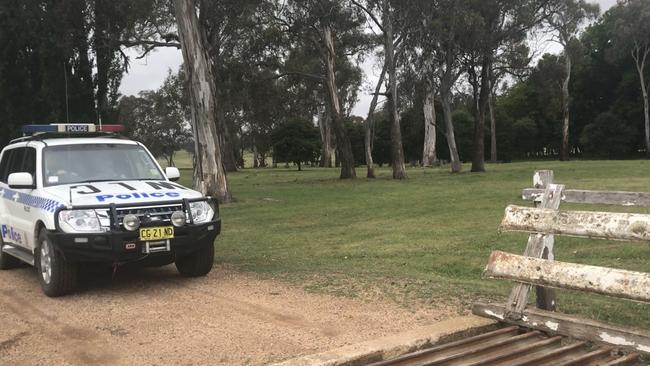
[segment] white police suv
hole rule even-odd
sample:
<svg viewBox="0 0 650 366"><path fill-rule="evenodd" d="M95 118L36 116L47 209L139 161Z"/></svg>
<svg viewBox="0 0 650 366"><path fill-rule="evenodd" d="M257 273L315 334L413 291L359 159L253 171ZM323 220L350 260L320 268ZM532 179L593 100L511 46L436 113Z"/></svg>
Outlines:
<svg viewBox="0 0 650 366"><path fill-rule="evenodd" d="M124 129L121 125L56 124L23 126L25 137L14 140L0 153L0 269L14 268L22 261L36 267L42 289L49 296L61 296L74 290L77 283L79 265L83 263L104 263L114 265L130 263L157 266L174 263L181 274L187 276L201 276L207 274L213 266L215 239L221 228L217 202L213 199L175 183L180 176L178 168L162 169L148 150L141 143L122 138L113 133Z"/></svg>

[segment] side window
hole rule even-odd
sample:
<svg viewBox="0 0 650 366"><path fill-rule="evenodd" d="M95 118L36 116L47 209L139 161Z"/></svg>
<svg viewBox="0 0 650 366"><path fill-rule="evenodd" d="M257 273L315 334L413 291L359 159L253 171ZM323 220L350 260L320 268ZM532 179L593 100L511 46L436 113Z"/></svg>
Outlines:
<svg viewBox="0 0 650 366"><path fill-rule="evenodd" d="M7 183L7 178L9 174L9 169L10 161L13 155L14 149L9 149L11 150L5 150L5 151L2 156L2 158L0 162L0 182Z"/></svg>
<svg viewBox="0 0 650 366"><path fill-rule="evenodd" d="M34 180L36 177L36 149L30 147L26 147L25 150L24 160L22 166L21 172L26 172L31 174Z"/></svg>
<svg viewBox="0 0 650 366"><path fill-rule="evenodd" d="M12 173L23 172L23 165L25 158L27 148L22 147L20 148L13 149L12 157L9 162L9 167L8 171L7 176Z"/></svg>

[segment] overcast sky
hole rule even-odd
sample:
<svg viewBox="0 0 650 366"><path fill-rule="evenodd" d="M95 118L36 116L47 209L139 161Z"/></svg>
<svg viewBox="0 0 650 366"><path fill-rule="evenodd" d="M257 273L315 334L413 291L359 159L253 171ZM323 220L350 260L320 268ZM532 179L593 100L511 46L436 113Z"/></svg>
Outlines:
<svg viewBox="0 0 650 366"><path fill-rule="evenodd" d="M136 53L132 52L128 52L131 57L131 66L128 74L124 76L120 89L120 92L124 95L134 95L143 90L158 89L167 75L169 70L176 72L182 63L182 56L181 51L174 48L160 48L150 53L147 57L140 60L135 59ZM359 93L359 101L353 110L353 115L366 116L371 97L369 94L371 89L370 84L377 81L379 71L371 57L363 66L366 75L363 87ZM617 0L599 0L595 2L600 3L601 11L605 11L615 4ZM547 50L552 51L558 49L556 46L548 45Z"/></svg>

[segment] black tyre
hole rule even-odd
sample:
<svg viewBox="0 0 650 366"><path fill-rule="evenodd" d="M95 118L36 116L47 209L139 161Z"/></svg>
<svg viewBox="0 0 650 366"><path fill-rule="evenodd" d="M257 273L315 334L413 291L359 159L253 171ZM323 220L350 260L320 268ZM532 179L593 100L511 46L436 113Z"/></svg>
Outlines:
<svg viewBox="0 0 650 366"><path fill-rule="evenodd" d="M48 297L56 297L68 294L72 292L76 289L78 280L78 268L76 264L66 261L60 252L56 251L49 238L45 229L41 229L35 257L35 265L38 271L39 281L43 291Z"/></svg>
<svg viewBox="0 0 650 366"><path fill-rule="evenodd" d="M0 270L7 270L16 268L21 266L21 264L20 260L2 251L4 244L1 237L0 238Z"/></svg>
<svg viewBox="0 0 650 366"><path fill-rule="evenodd" d="M180 274L187 277L194 277L203 276L209 273L213 267L214 259L214 245L208 245L203 248L198 250L195 252L183 257L176 259L175 264Z"/></svg>

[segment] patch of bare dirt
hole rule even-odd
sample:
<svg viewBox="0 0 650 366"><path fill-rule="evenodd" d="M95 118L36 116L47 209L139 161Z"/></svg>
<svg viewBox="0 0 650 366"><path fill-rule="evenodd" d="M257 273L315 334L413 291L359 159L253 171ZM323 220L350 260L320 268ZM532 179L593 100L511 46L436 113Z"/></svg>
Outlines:
<svg viewBox="0 0 650 366"><path fill-rule="evenodd" d="M458 314L455 307L445 306L407 310L391 302L372 302L310 293L278 281L266 280L218 267L207 278L189 279L180 277L173 266L143 270L118 272L117 276L88 274L82 292L63 298L51 299L42 294L34 270L29 268L0 272L0 365L204 365L261 365L343 346L428 324Z"/></svg>

